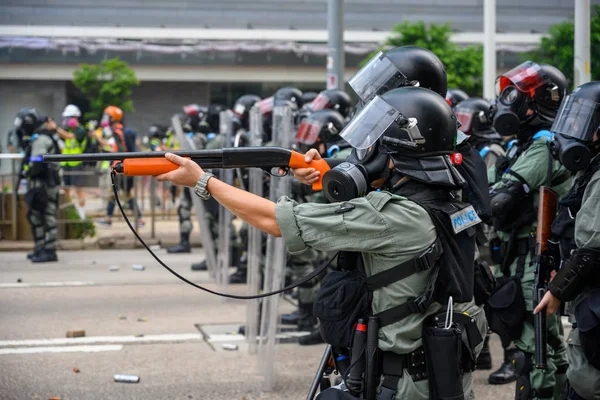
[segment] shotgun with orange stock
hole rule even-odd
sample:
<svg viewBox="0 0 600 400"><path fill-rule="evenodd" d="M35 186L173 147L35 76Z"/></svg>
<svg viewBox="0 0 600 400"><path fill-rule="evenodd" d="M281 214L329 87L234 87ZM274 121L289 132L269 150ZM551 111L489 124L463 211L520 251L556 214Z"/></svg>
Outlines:
<svg viewBox="0 0 600 400"><path fill-rule="evenodd" d="M554 261L551 255L549 240L551 236L551 225L556 215L558 203L558 194L546 186L542 186L539 190L537 223L535 257L535 274L533 290L533 295L534 309L545 295L550 277L550 273L554 266ZM542 311L534 315L535 341L535 368L544 369L547 367L547 341L546 310Z"/></svg>
<svg viewBox="0 0 600 400"><path fill-rule="evenodd" d="M229 148L214 150L172 151L171 153L190 159L203 168L225 169L246 168L260 168L268 171L273 168L313 168L321 172L318 181L313 184L313 190L322 190L322 179L325 173L331 168L330 163L335 163L335 160L313 160L307 164L304 155L292 150L276 147L243 147L241 148ZM43 156L43 162L50 162L83 161L83 162L116 161L113 168L115 172L130 176L155 176L172 171L178 168L177 164L171 162L164 157L167 152L124 152L122 153L104 153L47 155Z"/></svg>

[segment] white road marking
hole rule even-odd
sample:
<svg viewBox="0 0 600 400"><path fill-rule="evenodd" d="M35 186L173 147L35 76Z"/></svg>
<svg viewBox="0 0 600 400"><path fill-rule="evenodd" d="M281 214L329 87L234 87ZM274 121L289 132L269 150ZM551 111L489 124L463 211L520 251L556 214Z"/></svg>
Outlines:
<svg viewBox="0 0 600 400"><path fill-rule="evenodd" d="M66 287L89 286L93 286L97 283L93 282L74 281L66 282L51 282L29 283L0 283L0 289L9 288L25 288L48 287Z"/></svg>
<svg viewBox="0 0 600 400"><path fill-rule="evenodd" d="M67 346L84 345L108 343L117 344L145 343L195 341L203 341L203 334L172 334L136 336L107 336L91 337L69 338L38 339L28 340L12 340L0 341L0 348L44 346Z"/></svg>
<svg viewBox="0 0 600 400"><path fill-rule="evenodd" d="M91 345L93 346L84 345L82 346L70 346L48 347L30 347L12 348L0 349L0 355L21 354L51 353L61 353L84 352L94 352L117 351L121 351L124 345Z"/></svg>

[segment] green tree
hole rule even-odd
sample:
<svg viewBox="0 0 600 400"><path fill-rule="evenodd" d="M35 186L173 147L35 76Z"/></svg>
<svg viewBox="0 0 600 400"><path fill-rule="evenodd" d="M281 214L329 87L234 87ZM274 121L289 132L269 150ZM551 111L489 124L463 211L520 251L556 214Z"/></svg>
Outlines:
<svg viewBox="0 0 600 400"><path fill-rule="evenodd" d="M103 61L99 64L92 65L88 64L82 64L79 69L75 70L73 74L73 83L79 90L90 98L91 106L91 111L85 114L85 118L97 118L102 112L105 107L109 105L114 105L120 108L124 111L134 111L133 104L130 98L134 87L139 85L139 81L136 77L134 72L125 61L121 61L118 57Z"/></svg>
<svg viewBox="0 0 600 400"><path fill-rule="evenodd" d="M574 79L574 24L571 22L564 22L550 27L549 32L549 36L542 38L539 48L527 54L525 59L529 59L538 63L546 63L554 66L563 72L572 86ZM600 6L597 5L593 7L590 23L591 37L590 36L591 48L591 68L592 80L600 80Z"/></svg>
<svg viewBox="0 0 600 400"><path fill-rule="evenodd" d="M450 41L452 31L449 24L442 25L436 24L427 25L423 22L410 23L406 21L392 28L392 34L384 44L386 48L413 45L429 49L439 57L446 67L449 88L459 88L474 96L480 96L482 92L483 58L483 46L474 46L462 47ZM372 54L362 63L366 63L374 54Z"/></svg>

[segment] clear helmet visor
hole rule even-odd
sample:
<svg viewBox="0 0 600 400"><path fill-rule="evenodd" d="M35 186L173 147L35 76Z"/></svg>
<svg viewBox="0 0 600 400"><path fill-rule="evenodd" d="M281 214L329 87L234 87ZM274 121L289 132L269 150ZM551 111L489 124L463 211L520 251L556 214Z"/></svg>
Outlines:
<svg viewBox="0 0 600 400"><path fill-rule="evenodd" d="M314 112L328 108L330 108L332 103L328 96L322 93L321 93L312 101L310 105L310 109Z"/></svg>
<svg viewBox="0 0 600 400"><path fill-rule="evenodd" d="M16 128L20 128L22 126L23 122L22 118L18 117L16 117L14 121L14 127Z"/></svg>
<svg viewBox="0 0 600 400"><path fill-rule="evenodd" d="M460 124L459 130L465 133L469 133L471 130L475 116L477 112L473 110L465 109L456 109L455 114Z"/></svg>
<svg viewBox="0 0 600 400"><path fill-rule="evenodd" d="M374 144L400 115L399 111L389 104L379 96L376 96L348 123L341 133L341 137L349 143L353 147L357 149L365 149Z"/></svg>
<svg viewBox="0 0 600 400"><path fill-rule="evenodd" d="M233 111L233 113L239 117L243 116L244 113L246 109L245 105L240 103L236 103L234 106Z"/></svg>
<svg viewBox="0 0 600 400"><path fill-rule="evenodd" d="M306 120L299 125L295 138L295 142L307 145L312 145L317 142L320 133L323 126L321 122L316 121Z"/></svg>
<svg viewBox="0 0 600 400"><path fill-rule="evenodd" d="M586 142L592 141L596 132L598 131L600 124L600 104L590 100L579 98L570 94L562 103L552 126L551 131L556 134L561 134L564 136L569 137Z"/></svg>
<svg viewBox="0 0 600 400"><path fill-rule="evenodd" d="M349 84L355 92L363 101L367 101L379 93L384 89L385 91L406 85L407 79L387 57L382 52L378 52L372 59L349 80Z"/></svg>
<svg viewBox="0 0 600 400"><path fill-rule="evenodd" d="M512 69L500 76L497 82L498 83L497 88L498 94L502 92L507 86L515 86L520 91L526 93L532 93L539 87L543 85L545 81L542 75L542 69L540 65L531 61L527 61Z"/></svg>
<svg viewBox="0 0 600 400"><path fill-rule="evenodd" d="M257 103L258 106L263 116L268 114L272 112L274 105L274 100L273 96L266 98Z"/></svg>

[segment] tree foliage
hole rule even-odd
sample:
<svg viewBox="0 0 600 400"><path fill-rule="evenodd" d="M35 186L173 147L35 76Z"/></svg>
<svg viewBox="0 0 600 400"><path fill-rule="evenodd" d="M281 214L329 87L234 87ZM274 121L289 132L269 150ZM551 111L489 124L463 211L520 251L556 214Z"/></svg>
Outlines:
<svg viewBox="0 0 600 400"><path fill-rule="evenodd" d="M554 66L563 72L572 86L574 79L574 24L571 22L564 22L550 27L548 37L543 37L539 47L532 52L527 54L526 58L536 62L549 64ZM591 48L591 70L592 80L600 80L600 6L597 5L593 7L590 23L591 37L590 36Z"/></svg>
<svg viewBox="0 0 600 400"><path fill-rule="evenodd" d="M446 67L449 88L459 88L474 96L480 96L482 92L483 58L483 46L474 46L462 47L450 41L452 31L449 24L442 25L436 24L426 25L421 21L414 23L406 21L392 28L392 35L385 41L385 47L390 48L409 45L414 45L428 49L437 55ZM371 54L365 62L375 54Z"/></svg>
<svg viewBox="0 0 600 400"><path fill-rule="evenodd" d="M73 83L79 90L90 98L91 106L91 111L86 114L86 118L97 118L102 112L105 107L109 105L114 105L120 108L124 111L134 111L132 99L130 99L133 87L138 86L140 82L136 77L134 72L125 61L121 61L118 57L103 61L99 64L82 64L79 69L74 71L73 78Z"/></svg>

